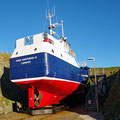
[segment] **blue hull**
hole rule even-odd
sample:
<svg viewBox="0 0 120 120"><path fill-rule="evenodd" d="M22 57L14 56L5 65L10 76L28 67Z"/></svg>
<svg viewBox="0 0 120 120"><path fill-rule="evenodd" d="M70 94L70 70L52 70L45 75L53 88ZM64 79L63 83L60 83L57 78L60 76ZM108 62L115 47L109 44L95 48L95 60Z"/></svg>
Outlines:
<svg viewBox="0 0 120 120"><path fill-rule="evenodd" d="M20 57L15 58L11 58L10 61L11 76L11 80L23 79L27 78L44 77L51 77L63 79L68 80L73 82L86 83L88 79L88 77L83 76L89 74L89 72L88 70L84 70L76 67L54 56L50 54L46 53L36 53L38 54L34 54Z"/></svg>

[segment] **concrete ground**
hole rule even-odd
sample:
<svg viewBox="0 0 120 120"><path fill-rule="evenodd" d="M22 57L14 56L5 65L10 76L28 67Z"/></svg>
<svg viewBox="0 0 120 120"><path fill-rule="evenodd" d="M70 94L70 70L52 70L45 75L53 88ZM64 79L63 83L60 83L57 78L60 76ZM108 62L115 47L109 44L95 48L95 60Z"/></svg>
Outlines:
<svg viewBox="0 0 120 120"><path fill-rule="evenodd" d="M87 113L85 112L85 108L83 107L76 107L74 108L69 111L64 111L54 114L44 115L40 115L32 116L27 114L21 113L12 112L5 114L0 115L0 120L103 120L103 115L92 112L91 113Z"/></svg>

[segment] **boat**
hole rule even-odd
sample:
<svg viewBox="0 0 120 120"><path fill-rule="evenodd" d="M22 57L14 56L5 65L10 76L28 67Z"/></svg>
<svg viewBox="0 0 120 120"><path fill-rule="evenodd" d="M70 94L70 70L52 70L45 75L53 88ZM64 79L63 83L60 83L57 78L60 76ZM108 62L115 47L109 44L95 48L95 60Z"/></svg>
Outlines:
<svg viewBox="0 0 120 120"><path fill-rule="evenodd" d="M29 103L28 107L33 109L40 108L50 105L57 104L62 100L73 93L75 91L85 86L88 80L89 70L89 68L85 66L86 67L80 67L78 63L76 62L75 55L74 51L71 49L70 45L67 41L67 39L65 36L64 38L63 20L59 23L52 23L52 19L55 15L55 12L51 14L50 10L48 13L47 18L49 18L49 23L50 23L48 27L49 29L49 33L45 32L33 35L32 35L22 38L16 40L16 46L12 55L10 59L10 65L11 81L18 85L19 86L27 90L28 90L28 99ZM57 34L52 30L57 27L61 25L62 31L62 35L58 39L54 36Z"/></svg>

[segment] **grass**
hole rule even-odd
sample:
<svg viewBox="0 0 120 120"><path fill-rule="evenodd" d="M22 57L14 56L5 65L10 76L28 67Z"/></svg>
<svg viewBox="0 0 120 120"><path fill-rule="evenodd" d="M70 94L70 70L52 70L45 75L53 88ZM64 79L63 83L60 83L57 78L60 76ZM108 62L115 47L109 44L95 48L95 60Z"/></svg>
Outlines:
<svg viewBox="0 0 120 120"><path fill-rule="evenodd" d="M104 68L104 71L115 71L120 69L120 66L116 66L118 67L114 67L102 68L95 68L97 69L101 72L102 72ZM92 67L91 70L94 70Z"/></svg>
<svg viewBox="0 0 120 120"><path fill-rule="evenodd" d="M111 75L115 73L119 70L120 70L120 66L116 66L118 67L114 67L102 68L96 68L96 70L98 73L99 74L103 74L103 70L107 76ZM94 74L94 68L89 69L91 70L91 74Z"/></svg>
<svg viewBox="0 0 120 120"><path fill-rule="evenodd" d="M11 54L5 53L0 53L0 62L9 63L9 60L11 56Z"/></svg>
<svg viewBox="0 0 120 120"><path fill-rule="evenodd" d="M5 53L0 53L0 79L4 71L4 67L10 68L8 67L10 67L9 62L9 60L11 56L11 54Z"/></svg>
<svg viewBox="0 0 120 120"><path fill-rule="evenodd" d="M10 102L10 100L9 100L2 95L1 88L0 89L0 106L3 107L8 106Z"/></svg>

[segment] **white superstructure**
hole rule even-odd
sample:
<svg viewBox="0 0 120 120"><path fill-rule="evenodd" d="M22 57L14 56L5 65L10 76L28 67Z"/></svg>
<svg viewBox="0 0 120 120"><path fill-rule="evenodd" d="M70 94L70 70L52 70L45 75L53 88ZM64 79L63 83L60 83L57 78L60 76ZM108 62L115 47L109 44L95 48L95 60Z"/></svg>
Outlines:
<svg viewBox="0 0 120 120"><path fill-rule="evenodd" d="M71 64L77 67L79 67L75 60L73 51L70 49L70 45L65 41L61 39L58 40L52 36L46 33L40 33L42 34L38 34L31 36L26 37L19 39L16 40L16 47L11 58L13 58L29 55L38 53L42 53L43 52L51 54ZM47 38L44 37L47 36Z"/></svg>

